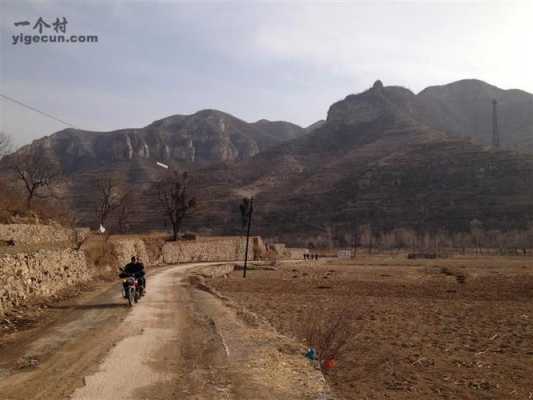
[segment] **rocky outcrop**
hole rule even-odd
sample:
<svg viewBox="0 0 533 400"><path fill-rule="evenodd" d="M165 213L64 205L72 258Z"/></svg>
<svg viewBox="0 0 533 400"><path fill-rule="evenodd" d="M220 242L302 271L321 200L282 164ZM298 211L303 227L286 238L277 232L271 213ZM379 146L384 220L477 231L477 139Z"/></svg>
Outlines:
<svg viewBox="0 0 533 400"><path fill-rule="evenodd" d="M350 125L369 122L385 117L393 117L405 121L410 119L433 129L441 131L451 136L470 137L483 144L492 144L492 103L494 99L497 103L498 115L498 127L503 148L533 152L532 142L533 134L533 95L521 90L504 90L479 80L467 79L440 86L428 87L416 95L407 89L393 86L384 86L381 81L376 81L372 88L360 94L349 96L331 106L328 115L328 122L339 122Z"/></svg>
<svg viewBox="0 0 533 400"><path fill-rule="evenodd" d="M307 132L297 125L281 121L272 122L263 120L253 123L248 123L226 113L215 110L203 110L191 115L174 115L154 122L143 128L133 129L124 129L108 132L96 132L69 128L33 142L33 147L43 152L68 175L87 169L104 168L125 162L144 160L154 163L158 161L169 164L184 167L203 166L213 163L247 159L261 151L287 140L303 135ZM26 151L24 146L20 151Z"/></svg>
<svg viewBox="0 0 533 400"><path fill-rule="evenodd" d="M88 267L84 252L69 249L63 250L42 250L32 254L20 253L12 255L8 254L0 255L0 303L0 316L13 307L26 302L31 298L52 296L61 290L76 284L90 280L92 276L92 270Z"/></svg>

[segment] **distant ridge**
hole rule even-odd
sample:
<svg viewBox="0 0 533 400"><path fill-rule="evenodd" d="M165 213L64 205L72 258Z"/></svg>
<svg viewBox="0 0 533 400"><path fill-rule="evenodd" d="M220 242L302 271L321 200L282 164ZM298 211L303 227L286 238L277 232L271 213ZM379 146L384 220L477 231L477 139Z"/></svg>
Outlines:
<svg viewBox="0 0 533 400"><path fill-rule="evenodd" d="M116 163L132 160L162 161L179 167L194 168L216 162L228 162L249 158L262 151L287 140L306 134L304 129L294 124L282 121L271 122L265 120L255 123L248 123L229 114L216 110L202 110L190 115L174 115L155 121L143 128L123 129L107 132L96 132L69 128L35 141L32 146L46 148L48 155L60 164L68 175L90 168L111 167Z"/></svg>

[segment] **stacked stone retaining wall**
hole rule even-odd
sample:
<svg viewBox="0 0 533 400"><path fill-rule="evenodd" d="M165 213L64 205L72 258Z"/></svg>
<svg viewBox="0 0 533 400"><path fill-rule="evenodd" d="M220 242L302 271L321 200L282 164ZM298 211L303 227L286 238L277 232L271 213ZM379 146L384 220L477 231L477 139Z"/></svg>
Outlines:
<svg viewBox="0 0 533 400"><path fill-rule="evenodd" d="M42 250L32 254L19 253L14 255L8 254L0 255L0 303L0 317L13 307L24 303L33 297L48 297L67 287L90 280L94 272L88 267L84 252L70 249L63 250Z"/></svg>
<svg viewBox="0 0 533 400"><path fill-rule="evenodd" d="M229 261L244 259L246 242L245 238L237 237L230 237L226 238L220 238L209 240L179 241L173 242L167 242L162 249L164 263L168 264L172 264L184 262L219 261ZM248 259L253 260L259 257L263 251L264 245L259 237L251 238L248 250Z"/></svg>
<svg viewBox="0 0 533 400"><path fill-rule="evenodd" d="M123 266L130 262L132 256L139 257L145 266L151 265L157 263L156 260L151 260L148 254L145 243L142 239L128 239L116 238L118 239L111 238L110 242L113 248L113 252L117 259L119 266Z"/></svg>
<svg viewBox="0 0 533 400"><path fill-rule="evenodd" d="M20 224L0 224L0 241L15 241L15 243L28 244L39 244L61 242L71 242L75 240L78 234L73 230L56 225L42 225Z"/></svg>
<svg viewBox="0 0 533 400"><path fill-rule="evenodd" d="M0 253L0 317L14 307L30 302L34 298L49 297L66 288L87 281L102 274L103 267L93 268L86 253L92 242L90 236L88 242L83 241L91 234L88 229L71 230L57 225L37 225L11 224L0 226L0 241L14 241L15 245ZM201 261L232 261L244 259L246 240L242 237L202 237L192 241L160 242L162 247L140 237L112 236L108 239L111 246L112 264L106 267L110 273L118 267L127 264L132 256L140 257L145 265L166 264ZM248 255L249 260L260 259L267 254L265 246L260 237L252 237L249 244ZM229 264L215 269L210 269L210 274L214 272L225 274L234 267Z"/></svg>

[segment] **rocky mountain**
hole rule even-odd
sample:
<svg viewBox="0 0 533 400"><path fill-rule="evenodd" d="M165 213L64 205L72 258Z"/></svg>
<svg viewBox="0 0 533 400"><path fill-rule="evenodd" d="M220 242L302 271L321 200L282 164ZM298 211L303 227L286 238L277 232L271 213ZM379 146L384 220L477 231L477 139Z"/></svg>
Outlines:
<svg viewBox="0 0 533 400"><path fill-rule="evenodd" d="M480 220L487 229L506 229L523 226L533 218L533 155L487 148L470 140L452 136L430 125L421 111L419 97L406 89L398 87L385 87L378 80L372 88L358 95L351 95L331 106L325 123L305 136L265 151L248 160L231 165L213 167L197 172L198 192L208 213L195 219L195 225L214 228L238 226L238 214L228 204L237 205L240 197L254 195L257 207L256 226L265 235L287 235L284 240L301 238L300 243L327 230L352 231L354 225L371 223L376 231L385 231L397 227L409 227L419 231L466 231L474 218Z"/></svg>
<svg viewBox="0 0 533 400"><path fill-rule="evenodd" d="M33 147L42 147L62 168L68 174L98 168L105 168L127 162L135 163L141 160L147 160L153 163L157 161L184 168L196 168L212 163L247 159L270 147L306 133L304 129L291 123L280 121L273 122L262 120L255 123L248 123L233 116L216 110L203 110L191 115L174 115L154 122L143 128L135 129L125 129L109 132L96 132L73 129L66 129L34 142Z"/></svg>
<svg viewBox="0 0 533 400"><path fill-rule="evenodd" d="M152 199L147 200L138 196L150 189L150 184L159 179L165 170L157 166L155 162L161 162L173 168L193 170L213 164L245 160L273 146L307 133L303 128L289 122L264 120L248 123L224 112L213 110L203 110L191 115L174 115L154 122L143 128L135 129L125 129L109 132L97 132L74 129L66 129L35 141L31 145L25 146L15 154L4 159L0 165L0 175L11 174L8 166L19 155L35 152L43 155L48 160L47 165L55 165L64 173L65 177L55 191L69 203L84 225L94 225L94 197L95 183L98 177L111 177L125 189L135 194L131 208L138 211L133 218L133 225L140 229L151 224L143 214L146 209L153 208ZM161 224L162 218L158 217L154 225Z"/></svg>

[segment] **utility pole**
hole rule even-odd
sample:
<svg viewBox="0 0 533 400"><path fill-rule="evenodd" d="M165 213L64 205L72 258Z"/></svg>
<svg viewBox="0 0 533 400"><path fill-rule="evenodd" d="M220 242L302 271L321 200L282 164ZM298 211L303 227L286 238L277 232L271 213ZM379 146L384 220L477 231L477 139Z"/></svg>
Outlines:
<svg viewBox="0 0 533 400"><path fill-rule="evenodd" d="M498 149L500 148L500 139L498 123L497 106L497 100L493 98L492 103L492 144L493 148Z"/></svg>
<svg viewBox="0 0 533 400"><path fill-rule="evenodd" d="M243 270L243 278L246 278L247 265L248 257L249 241L251 226L253 210L253 197L243 199L243 201L240 207L241 215L242 219L243 227L247 224L247 231L245 251L245 258Z"/></svg>

